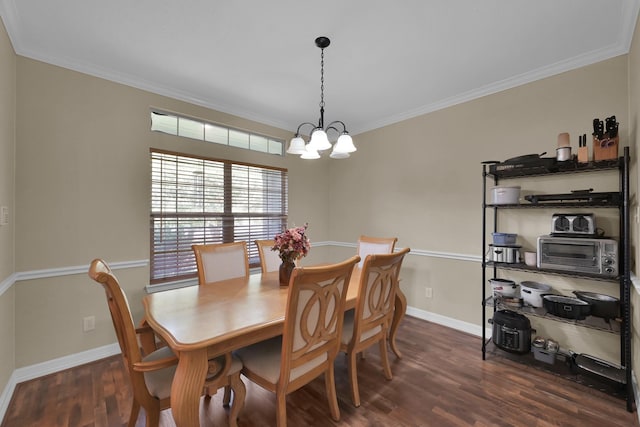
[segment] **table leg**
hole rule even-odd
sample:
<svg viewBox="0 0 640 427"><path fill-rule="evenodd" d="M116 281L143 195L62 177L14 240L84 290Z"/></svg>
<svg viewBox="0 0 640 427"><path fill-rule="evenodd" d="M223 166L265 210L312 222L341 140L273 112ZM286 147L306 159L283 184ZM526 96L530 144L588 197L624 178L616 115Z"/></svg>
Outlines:
<svg viewBox="0 0 640 427"><path fill-rule="evenodd" d="M393 317L389 333L389 341L391 349L398 358L402 358L402 354L398 349L395 341L396 335L400 322L405 315L407 306L407 302L406 297L403 293L399 287L396 292L395 305Z"/></svg>
<svg viewBox="0 0 640 427"><path fill-rule="evenodd" d="M171 403L172 413L177 427L194 427L199 426L199 405L204 383L208 368L207 349L206 348L193 351L180 353L179 361L172 384L171 391Z"/></svg>

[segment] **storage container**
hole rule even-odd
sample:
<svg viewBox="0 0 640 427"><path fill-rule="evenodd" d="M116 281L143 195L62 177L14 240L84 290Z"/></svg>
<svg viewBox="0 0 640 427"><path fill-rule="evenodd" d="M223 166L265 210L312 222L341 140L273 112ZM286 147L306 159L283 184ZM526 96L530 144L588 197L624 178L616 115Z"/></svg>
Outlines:
<svg viewBox="0 0 640 427"><path fill-rule="evenodd" d="M491 191L492 199L492 204L500 205L509 204L518 204L519 200L521 187L519 186L498 186L496 187L492 187Z"/></svg>
<svg viewBox="0 0 640 427"><path fill-rule="evenodd" d="M513 245L516 243L517 235L518 234L506 233L492 233L493 240L493 244L496 245Z"/></svg>
<svg viewBox="0 0 640 427"><path fill-rule="evenodd" d="M555 364L556 352L552 352L535 346L533 348L534 357L535 359L543 362L549 364Z"/></svg>

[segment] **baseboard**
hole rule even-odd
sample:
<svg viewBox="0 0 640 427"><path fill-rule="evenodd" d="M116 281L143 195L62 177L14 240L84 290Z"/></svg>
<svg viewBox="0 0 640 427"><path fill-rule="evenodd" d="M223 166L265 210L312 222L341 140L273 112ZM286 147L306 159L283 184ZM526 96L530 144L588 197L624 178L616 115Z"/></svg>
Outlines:
<svg viewBox="0 0 640 427"><path fill-rule="evenodd" d="M119 344L115 343L71 355L58 358L14 370L12 375L0 396L0 420L4 419L5 414L16 386L19 383L57 372L108 357L120 353L120 349Z"/></svg>
<svg viewBox="0 0 640 427"><path fill-rule="evenodd" d="M15 370L10 378L3 391L0 395L0 425L4 419L7 410L17 383L15 379Z"/></svg>
<svg viewBox="0 0 640 427"><path fill-rule="evenodd" d="M461 321L459 320L423 310L411 307L407 307L406 314L417 318L425 320L445 326L477 336L482 336L482 331L481 326L472 323ZM490 335L490 331L485 331L488 332Z"/></svg>
<svg viewBox="0 0 640 427"><path fill-rule="evenodd" d="M85 351L67 356L54 359L44 362L17 369L13 372L16 378L16 384L29 380L91 362L111 356L120 353L120 346L116 343L111 344Z"/></svg>

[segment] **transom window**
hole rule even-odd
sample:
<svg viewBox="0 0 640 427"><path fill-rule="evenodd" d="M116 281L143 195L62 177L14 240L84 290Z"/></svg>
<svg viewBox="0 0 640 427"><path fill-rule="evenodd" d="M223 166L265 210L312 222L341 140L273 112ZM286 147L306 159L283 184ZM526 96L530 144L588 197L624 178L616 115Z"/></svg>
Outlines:
<svg viewBox="0 0 640 427"><path fill-rule="evenodd" d="M279 139L253 133L195 119L155 110L151 112L151 130L193 139L266 153L284 156L284 141Z"/></svg>
<svg viewBox="0 0 640 427"><path fill-rule="evenodd" d="M235 162L197 157L151 149L151 213L150 217L151 237L151 284L197 277L197 269L191 245L243 241L247 242L250 267L259 266L259 255L254 243L255 239L271 239L286 227L288 207L288 177L286 169L254 165Z"/></svg>

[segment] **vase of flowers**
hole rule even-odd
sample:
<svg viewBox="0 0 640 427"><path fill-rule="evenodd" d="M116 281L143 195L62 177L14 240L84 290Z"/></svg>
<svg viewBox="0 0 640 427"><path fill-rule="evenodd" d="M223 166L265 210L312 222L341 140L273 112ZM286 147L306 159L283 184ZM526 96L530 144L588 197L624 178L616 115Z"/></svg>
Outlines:
<svg viewBox="0 0 640 427"><path fill-rule="evenodd" d="M279 252L279 256L282 261L279 270L279 281L281 286L288 286L291 274L295 265L296 260L307 255L310 248L310 241L306 233L308 225L306 222L304 226L290 228L275 236L275 243L272 250Z"/></svg>

